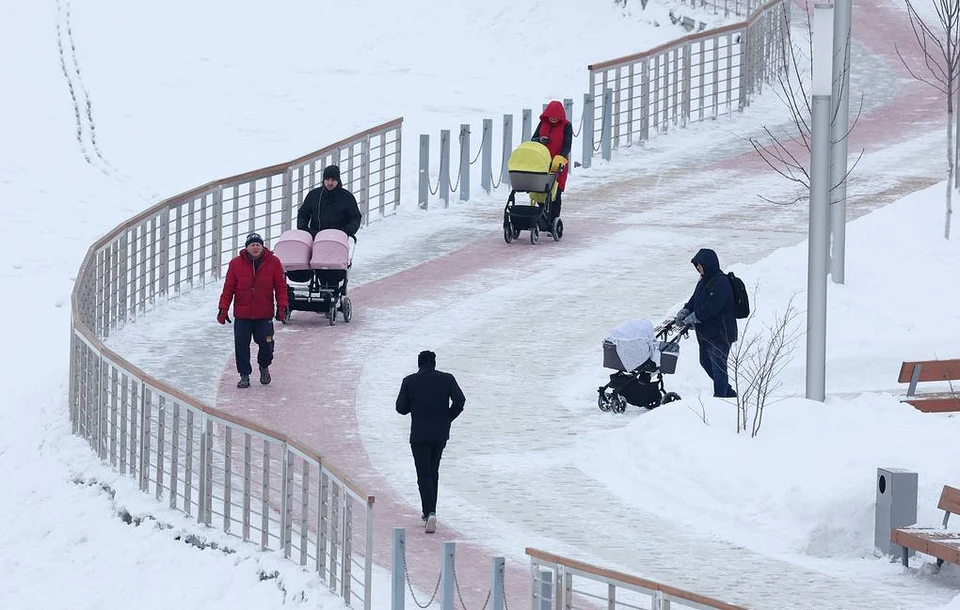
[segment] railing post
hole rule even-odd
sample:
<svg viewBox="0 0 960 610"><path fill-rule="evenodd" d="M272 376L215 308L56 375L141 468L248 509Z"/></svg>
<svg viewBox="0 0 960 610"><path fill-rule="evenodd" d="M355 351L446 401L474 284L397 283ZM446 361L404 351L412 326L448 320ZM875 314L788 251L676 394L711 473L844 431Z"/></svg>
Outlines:
<svg viewBox="0 0 960 610"><path fill-rule="evenodd" d="M454 610L455 586L455 542L444 542L442 547L441 596L441 610Z"/></svg>
<svg viewBox="0 0 960 610"><path fill-rule="evenodd" d="M222 275L222 258L224 249L222 244L223 232L222 186L218 185L213 192L213 233L212 237L213 253L212 267L211 271L214 278L220 278Z"/></svg>
<svg viewBox="0 0 960 610"><path fill-rule="evenodd" d="M419 141L419 164L418 187L418 207L425 210L428 209L429 183L429 134L421 134Z"/></svg>
<svg viewBox="0 0 960 610"><path fill-rule="evenodd" d="M281 477L280 536L280 546L284 557L289 558L291 553L292 539L293 505L294 466L293 461L293 454L284 442L281 450L282 454Z"/></svg>
<svg viewBox="0 0 960 610"><path fill-rule="evenodd" d="M747 103L749 82L752 62L750 57L748 40L750 31L750 27L745 27L741 32L739 38L740 70L738 110L742 111L746 107Z"/></svg>
<svg viewBox="0 0 960 610"><path fill-rule="evenodd" d="M590 168L592 164L592 158L594 151L594 99L592 93L585 93L583 97L584 102L582 112L580 134L582 148L581 155L582 155L581 164L583 168Z"/></svg>
<svg viewBox="0 0 960 610"><path fill-rule="evenodd" d="M483 119L482 124L481 157L481 187L485 193L490 194L491 190L492 174L492 119Z"/></svg>
<svg viewBox="0 0 960 610"><path fill-rule="evenodd" d="M529 141L531 137L533 129L532 124L532 111L529 109L523 109L522 112L521 138L521 142Z"/></svg>
<svg viewBox="0 0 960 610"><path fill-rule="evenodd" d="M459 175L460 179L459 188L459 201L465 201L469 200L470 192L470 124L461 124L460 129L460 152Z"/></svg>
<svg viewBox="0 0 960 610"><path fill-rule="evenodd" d="M444 204L445 209L449 206L450 178L450 130L441 130L440 143L440 150L439 195Z"/></svg>
<svg viewBox="0 0 960 610"><path fill-rule="evenodd" d="M691 72L692 66L691 58L692 44L688 44L683 47L682 66L683 64L681 103L681 126L686 126L689 121L690 115L690 111L692 80Z"/></svg>
<svg viewBox="0 0 960 610"><path fill-rule="evenodd" d="M513 114L503 114L503 126L501 174L500 179L502 184L510 184L508 163L510 154L512 153L513 118Z"/></svg>
<svg viewBox="0 0 960 610"><path fill-rule="evenodd" d="M612 115L612 107L613 97L611 88L605 88L603 95L603 105L601 135L601 151L603 160L608 161L611 159L611 137Z"/></svg>
<svg viewBox="0 0 960 610"><path fill-rule="evenodd" d="M289 166L284 173L284 182L282 190L281 211L281 233L291 229L294 214L293 207L293 189L292 185L293 177L293 170Z"/></svg>
<svg viewBox="0 0 960 610"><path fill-rule="evenodd" d="M505 558L501 556L492 557L492 576L491 599L491 610L504 610L505 582L504 583L505 567Z"/></svg>
<svg viewBox="0 0 960 610"><path fill-rule="evenodd" d="M365 520L365 539L364 562L364 610L370 610L372 609L373 549L373 497L368 497L366 501Z"/></svg>
<svg viewBox="0 0 960 610"><path fill-rule="evenodd" d="M564 98L563 103L565 114L572 127L573 107L573 98ZM568 158L568 166L567 173L572 173L573 169L573 165ZM572 154L572 148L571 151Z"/></svg>
<svg viewBox="0 0 960 610"><path fill-rule="evenodd" d="M393 536L391 570L391 610L404 610L405 600L405 591L404 587L405 579L405 529L400 527L395 527L393 530Z"/></svg>

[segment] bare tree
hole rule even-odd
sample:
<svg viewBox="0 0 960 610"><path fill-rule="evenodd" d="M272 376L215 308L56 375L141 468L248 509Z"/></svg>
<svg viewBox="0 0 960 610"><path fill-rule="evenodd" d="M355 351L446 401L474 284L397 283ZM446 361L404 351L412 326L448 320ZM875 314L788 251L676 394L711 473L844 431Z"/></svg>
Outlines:
<svg viewBox="0 0 960 610"><path fill-rule="evenodd" d="M909 20L916 40L922 53L924 66L929 74L929 78L919 75L901 53L898 46L896 50L902 62L913 78L930 86L947 96L947 180L944 234L945 240L950 238L952 207L952 189L956 180L956 167L954 157L954 145L960 150L960 133L954 134L954 101L960 67L960 0L933 0L932 4L936 13L938 23L932 25L919 14L911 0L905 0Z"/></svg>
<svg viewBox="0 0 960 610"><path fill-rule="evenodd" d="M795 295L790 298L783 314L775 313L774 322L755 333L751 327L754 320L754 313L747 318L741 336L730 356L731 378L737 394L737 433L751 431L751 437L756 437L761 427L765 406L777 401L771 399L782 385L781 377L784 367L788 364L802 334L797 319L801 314L794 306ZM759 289L755 286L754 303Z"/></svg>
<svg viewBox="0 0 960 610"><path fill-rule="evenodd" d="M766 138L750 138L751 145L764 162L777 173L800 187L798 196L783 202L762 197L766 201L778 204L790 204L809 200L810 178L808 167L812 143L811 98L810 85L812 73L812 18L809 7L805 2L806 46L800 45L791 35L782 50L784 70L778 73L775 90L778 98L789 111L791 116L791 127L763 128ZM841 97L849 96L849 79L844 76L849 70L849 58L850 40L848 35L845 57L836 59L843 62L844 69L839 72ZM858 108L851 126L843 132L842 139L847 141L862 112L863 98L861 94ZM849 177L865 152L861 149L857 159L838 183L829 185L831 192ZM781 15L784 31L790 32L788 16L785 10ZM831 126L836 122L839 104L834 104L834 112L831 118Z"/></svg>

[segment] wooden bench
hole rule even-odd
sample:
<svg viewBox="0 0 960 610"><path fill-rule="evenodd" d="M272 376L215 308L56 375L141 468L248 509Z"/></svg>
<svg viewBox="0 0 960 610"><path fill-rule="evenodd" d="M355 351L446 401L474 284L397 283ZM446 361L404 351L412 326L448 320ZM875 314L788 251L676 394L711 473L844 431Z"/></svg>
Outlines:
<svg viewBox="0 0 960 610"><path fill-rule="evenodd" d="M916 387L919 382L948 381L960 380L960 359L940 360L909 362L902 362L898 383L909 383L906 396L901 402L906 402L923 412L949 412L960 411L960 392L944 392L938 393L916 394Z"/></svg>
<svg viewBox="0 0 960 610"><path fill-rule="evenodd" d="M949 518L952 513L960 513L960 490L944 485L937 508L945 511L941 528L919 528L915 527L901 528L892 528L891 533L891 541L902 547L902 562L904 566L908 566L909 548L937 558L937 566L941 567L944 561L960 565L960 532L950 532L946 530Z"/></svg>

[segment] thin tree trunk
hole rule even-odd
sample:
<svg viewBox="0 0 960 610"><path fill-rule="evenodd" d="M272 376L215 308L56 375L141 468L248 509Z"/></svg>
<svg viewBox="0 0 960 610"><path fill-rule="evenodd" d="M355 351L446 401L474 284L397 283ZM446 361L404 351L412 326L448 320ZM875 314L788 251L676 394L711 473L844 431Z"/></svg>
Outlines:
<svg viewBox="0 0 960 610"><path fill-rule="evenodd" d="M948 106L949 107L948 116L948 144L947 148L948 160L948 177L946 193L946 204L944 234L945 239L949 240L952 210L952 193L955 176L954 168L953 149L953 143L950 136L954 133L954 115L951 102Z"/></svg>

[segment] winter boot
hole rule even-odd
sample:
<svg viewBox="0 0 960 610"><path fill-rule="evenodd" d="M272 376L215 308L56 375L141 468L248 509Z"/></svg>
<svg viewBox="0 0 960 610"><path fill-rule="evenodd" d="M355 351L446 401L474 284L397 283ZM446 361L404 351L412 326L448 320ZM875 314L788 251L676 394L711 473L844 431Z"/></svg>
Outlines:
<svg viewBox="0 0 960 610"><path fill-rule="evenodd" d="M430 513L427 518L424 529L425 533L435 533L436 531L437 519L434 513Z"/></svg>
<svg viewBox="0 0 960 610"><path fill-rule="evenodd" d="M250 382L249 375L241 375L238 383L237 384L237 388L247 388L250 386Z"/></svg>
<svg viewBox="0 0 960 610"><path fill-rule="evenodd" d="M266 385L271 382L271 378L269 368L265 366L259 367L260 375L260 384Z"/></svg>

